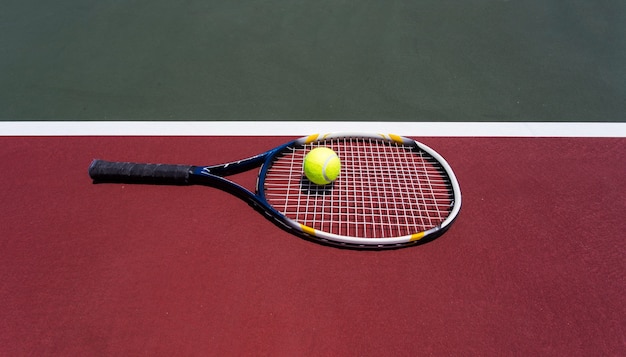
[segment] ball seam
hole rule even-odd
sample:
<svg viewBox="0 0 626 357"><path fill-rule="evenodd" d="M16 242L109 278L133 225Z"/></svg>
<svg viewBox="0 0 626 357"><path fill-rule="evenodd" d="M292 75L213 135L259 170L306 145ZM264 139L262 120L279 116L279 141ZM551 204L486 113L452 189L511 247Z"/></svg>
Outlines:
<svg viewBox="0 0 626 357"><path fill-rule="evenodd" d="M327 177L326 170L327 166L332 159L335 159L333 158L337 156L335 155L328 155L328 156L326 159L322 168L322 175L327 184L333 181Z"/></svg>

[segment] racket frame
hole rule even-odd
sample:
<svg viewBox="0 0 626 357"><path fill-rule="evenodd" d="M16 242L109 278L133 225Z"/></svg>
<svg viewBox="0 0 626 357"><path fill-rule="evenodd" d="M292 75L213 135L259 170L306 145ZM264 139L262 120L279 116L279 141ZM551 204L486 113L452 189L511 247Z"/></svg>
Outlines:
<svg viewBox="0 0 626 357"><path fill-rule="evenodd" d="M256 191L256 196L264 208L276 219L290 228L311 237L331 243L362 247L366 246L374 247L402 246L415 243L428 237L433 238L445 232L457 217L461 206L461 193L458 181L452 169L446 160L436 151L424 144L412 139L393 134L371 134L343 132L343 133L314 134L300 138L261 155L268 154L258 176ZM287 148L293 146L297 147L333 139L341 138L360 138L390 142L410 147L414 147L427 153L439 162L450 180L452 188L453 201L451 203L452 209L446 219L436 226L428 230L391 238L369 238L345 236L319 230L300 223L286 216L270 205L265 198L265 189L263 183L271 165L271 161L279 154Z"/></svg>

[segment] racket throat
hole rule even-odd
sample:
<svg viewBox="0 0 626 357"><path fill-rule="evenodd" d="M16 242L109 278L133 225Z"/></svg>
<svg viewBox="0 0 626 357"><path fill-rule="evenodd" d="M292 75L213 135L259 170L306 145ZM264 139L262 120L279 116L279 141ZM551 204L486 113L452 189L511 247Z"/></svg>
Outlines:
<svg viewBox="0 0 626 357"><path fill-rule="evenodd" d="M262 165L266 157L265 153L241 160L219 165L202 167L194 167L194 174L199 175L210 175L219 176L223 177L233 175L245 172Z"/></svg>

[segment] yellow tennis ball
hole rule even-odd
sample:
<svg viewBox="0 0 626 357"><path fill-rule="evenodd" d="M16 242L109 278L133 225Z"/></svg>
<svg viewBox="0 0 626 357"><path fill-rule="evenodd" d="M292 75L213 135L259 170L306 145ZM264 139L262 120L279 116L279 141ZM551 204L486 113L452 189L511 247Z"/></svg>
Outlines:
<svg viewBox="0 0 626 357"><path fill-rule="evenodd" d="M340 173L341 167L340 159L334 151L326 147L320 147L313 149L305 156L303 168L306 176L313 183L320 185L328 184L336 180Z"/></svg>

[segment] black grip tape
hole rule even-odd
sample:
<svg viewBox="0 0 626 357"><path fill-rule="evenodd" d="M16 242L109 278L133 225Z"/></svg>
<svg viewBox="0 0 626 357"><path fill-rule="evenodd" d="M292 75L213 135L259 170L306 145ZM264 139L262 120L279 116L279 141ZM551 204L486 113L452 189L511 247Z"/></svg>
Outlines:
<svg viewBox="0 0 626 357"><path fill-rule="evenodd" d="M188 185L191 166L183 165L153 164L148 164L124 162L110 162L96 159L91 164L89 168L89 174L95 183L132 183L155 184L180 185Z"/></svg>

